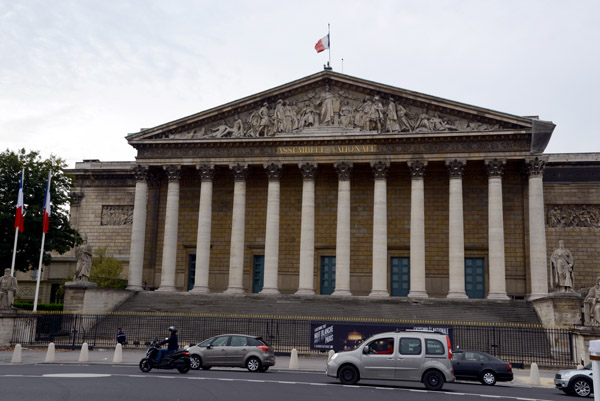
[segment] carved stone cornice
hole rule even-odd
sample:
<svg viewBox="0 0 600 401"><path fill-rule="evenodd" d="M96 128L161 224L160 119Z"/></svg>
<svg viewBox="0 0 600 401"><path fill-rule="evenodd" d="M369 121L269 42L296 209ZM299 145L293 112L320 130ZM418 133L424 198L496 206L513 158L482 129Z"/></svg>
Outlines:
<svg viewBox="0 0 600 401"><path fill-rule="evenodd" d="M215 172L214 169L214 165L210 164L202 164L196 166L197 169L200 173L201 181L213 181Z"/></svg>
<svg viewBox="0 0 600 401"><path fill-rule="evenodd" d="M338 175L338 179L341 181L349 181L351 177L351 172L353 165L353 163L344 161L345 162L340 162L334 163L334 167L337 171Z"/></svg>
<svg viewBox="0 0 600 401"><path fill-rule="evenodd" d="M466 160L452 159L450 160L446 160L446 167L447 167L450 178L462 178L464 174L464 169L466 164Z"/></svg>
<svg viewBox="0 0 600 401"><path fill-rule="evenodd" d="M138 165L132 170L134 170L134 174L136 182L137 181L144 181L148 180L149 168L146 166Z"/></svg>
<svg viewBox="0 0 600 401"><path fill-rule="evenodd" d="M374 162L370 163L374 174L374 178L377 180L383 180L387 179L387 175L389 170L390 164L390 162L378 161Z"/></svg>
<svg viewBox="0 0 600 401"><path fill-rule="evenodd" d="M80 206L81 204L81 202L84 197L84 193L82 192L78 192L72 191L74 192L70 192L69 194L71 201L71 206Z"/></svg>
<svg viewBox="0 0 600 401"><path fill-rule="evenodd" d="M268 178L269 181L279 181L281 176L282 168L282 164L280 163L276 163L270 162L272 163L265 163L264 165Z"/></svg>
<svg viewBox="0 0 600 401"><path fill-rule="evenodd" d="M531 158L525 159L525 166L528 177L543 177L543 171L547 162L547 158L534 157L536 158Z"/></svg>
<svg viewBox="0 0 600 401"><path fill-rule="evenodd" d="M408 161L407 163L410 170L412 180L413 179L423 179L425 174L427 165L427 161L424 162L417 160L413 161Z"/></svg>
<svg viewBox="0 0 600 401"><path fill-rule="evenodd" d="M181 166L175 165L170 165L168 166L164 166L164 170L166 171L167 177L169 182L179 182L181 178L182 171Z"/></svg>
<svg viewBox="0 0 600 401"><path fill-rule="evenodd" d="M502 177L504 168L506 164L506 159L499 159L493 158L495 159L484 160L486 170L489 178L496 177Z"/></svg>
<svg viewBox="0 0 600 401"><path fill-rule="evenodd" d="M248 165L246 164L237 163L233 163L229 165L234 175L234 180L237 181L245 181L247 177L248 169Z"/></svg>
<svg viewBox="0 0 600 401"><path fill-rule="evenodd" d="M301 171L302 177L303 175L303 180L313 180L315 179L318 167L318 163L312 163L306 162L308 163L299 163L298 165Z"/></svg>

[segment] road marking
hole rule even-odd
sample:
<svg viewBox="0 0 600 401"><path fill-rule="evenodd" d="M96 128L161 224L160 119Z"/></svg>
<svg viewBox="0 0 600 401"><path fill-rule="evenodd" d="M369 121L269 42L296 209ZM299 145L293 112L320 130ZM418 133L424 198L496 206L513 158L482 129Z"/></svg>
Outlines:
<svg viewBox="0 0 600 401"><path fill-rule="evenodd" d="M56 374L45 374L41 376L44 377L51 377L72 378L87 378L108 377L112 375L110 374L104 374L84 373L60 373Z"/></svg>

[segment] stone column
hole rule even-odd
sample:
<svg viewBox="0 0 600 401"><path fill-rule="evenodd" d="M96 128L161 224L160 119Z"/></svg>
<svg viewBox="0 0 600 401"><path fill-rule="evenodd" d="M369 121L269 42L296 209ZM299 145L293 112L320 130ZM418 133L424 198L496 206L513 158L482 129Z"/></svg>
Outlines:
<svg viewBox="0 0 600 401"><path fill-rule="evenodd" d="M246 180L248 169L247 164L231 164L230 167L234 175L234 193L232 219L231 244L230 255L229 278L229 283L228 288L224 293L233 294L239 294L244 293L243 282L244 241L245 233L245 215L246 193Z"/></svg>
<svg viewBox="0 0 600 401"><path fill-rule="evenodd" d="M138 291L142 290L145 237L147 211L148 177L149 171L147 167L139 165L134 168L136 182L134 204L132 229L130 251L130 257L128 275L128 284L127 289Z"/></svg>
<svg viewBox="0 0 600 401"><path fill-rule="evenodd" d="M529 300L537 299L548 295L548 284L546 254L546 241L544 211L543 184L543 170L545 166L546 160L536 157L531 159L525 159L526 167L529 178L529 229L530 263L531 291L529 296Z"/></svg>
<svg viewBox="0 0 600 401"><path fill-rule="evenodd" d="M296 294L301 295L312 295L315 293L314 288L314 257L315 253L314 248L315 228L314 224L315 216L315 178L317 170L317 163L298 163L303 177L302 202L300 245L299 280L299 288Z"/></svg>
<svg viewBox="0 0 600 401"><path fill-rule="evenodd" d="M161 275L161 284L158 291L175 291L175 280L176 260L178 229L178 220L180 185L181 171L181 167L172 165L164 167L168 178L167 200L166 209L165 226L163 244L162 264Z"/></svg>
<svg viewBox="0 0 600 401"><path fill-rule="evenodd" d="M456 298L463 299L467 298L465 291L465 281L464 238L463 202L462 185L462 179L464 172L464 167L467 161L454 159L445 161L449 175L449 290L447 298Z"/></svg>
<svg viewBox="0 0 600 401"><path fill-rule="evenodd" d="M201 178L201 185L198 219L196 252L195 273L195 279L194 286L191 292L198 293L210 293L209 286L210 245L211 239L212 207L213 177L214 179L214 166L207 164L197 165Z"/></svg>
<svg viewBox="0 0 600 401"><path fill-rule="evenodd" d="M267 212L266 221L265 248L264 281L263 289L261 291L262 294L279 294L278 285L278 267L279 245L280 202L280 180L282 165L275 163L269 163L264 165L267 172L268 180Z"/></svg>
<svg viewBox="0 0 600 401"><path fill-rule="evenodd" d="M371 163L374 175L374 196L373 219L372 277L372 290L369 295L373 297L385 297L389 296L388 285L388 264L387 249L388 245L387 232L387 174L391 163L380 161Z"/></svg>
<svg viewBox="0 0 600 401"><path fill-rule="evenodd" d="M503 209L502 178L503 170L506 163L506 159L495 159L491 160L485 160L485 164L488 175L488 230L489 264L489 290L487 298L505 300L509 299L506 292L505 251L503 220Z"/></svg>
<svg viewBox="0 0 600 401"><path fill-rule="evenodd" d="M426 292L425 269L425 244L424 213L424 178L427 162L414 161L407 162L411 172L411 211L410 234L410 289L408 297L421 298L429 297Z"/></svg>
<svg viewBox="0 0 600 401"><path fill-rule="evenodd" d="M351 188L350 181L353 164L350 162L333 163L338 173L338 192L337 215L336 250L336 280L335 289L332 295L337 296L351 296L350 285L350 242L351 238L350 231L351 226L350 222L351 216Z"/></svg>

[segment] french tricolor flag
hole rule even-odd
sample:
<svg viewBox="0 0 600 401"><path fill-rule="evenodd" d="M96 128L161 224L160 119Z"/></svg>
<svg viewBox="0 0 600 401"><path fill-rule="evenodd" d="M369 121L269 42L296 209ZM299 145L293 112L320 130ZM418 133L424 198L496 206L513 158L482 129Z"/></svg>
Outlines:
<svg viewBox="0 0 600 401"><path fill-rule="evenodd" d="M24 169L22 171L19 189L15 220L15 229L18 228L21 233L24 231L24 212L23 191Z"/></svg>
<svg viewBox="0 0 600 401"><path fill-rule="evenodd" d="M325 50L330 48L330 35L328 34L322 38L317 42L315 46L315 50L319 53Z"/></svg>
<svg viewBox="0 0 600 401"><path fill-rule="evenodd" d="M51 174L49 171L47 187L44 200L43 219L43 231L44 235L48 231L49 227L49 220L51 213L50 189L51 185Z"/></svg>

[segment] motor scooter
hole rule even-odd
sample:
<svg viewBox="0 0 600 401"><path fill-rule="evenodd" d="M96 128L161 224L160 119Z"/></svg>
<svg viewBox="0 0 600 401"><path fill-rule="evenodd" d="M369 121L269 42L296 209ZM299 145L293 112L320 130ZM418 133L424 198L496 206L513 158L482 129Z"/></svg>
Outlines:
<svg viewBox="0 0 600 401"><path fill-rule="evenodd" d="M158 345L158 340L156 337L153 342L150 344L145 357L140 360L139 367L142 372L148 372L153 369L176 369L183 374L189 372L191 364L190 363L189 352L186 350L180 350L165 356L160 361L156 361L160 347Z"/></svg>

